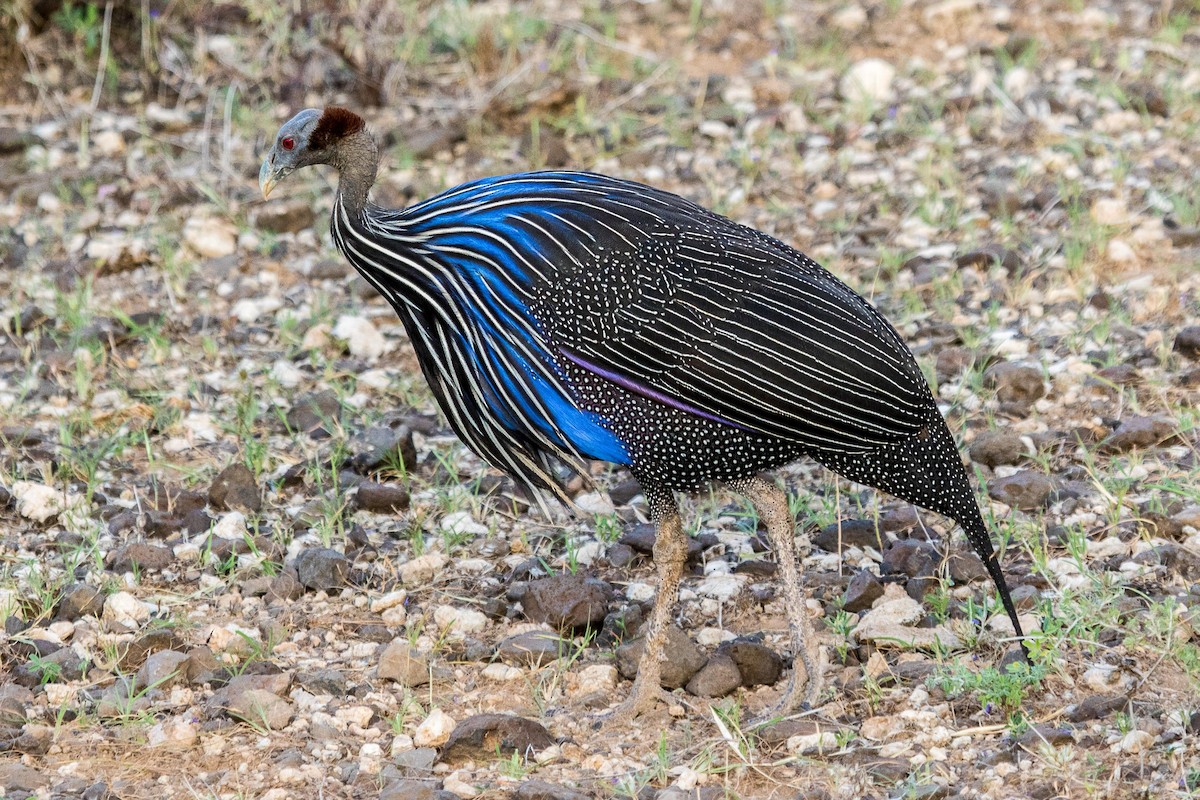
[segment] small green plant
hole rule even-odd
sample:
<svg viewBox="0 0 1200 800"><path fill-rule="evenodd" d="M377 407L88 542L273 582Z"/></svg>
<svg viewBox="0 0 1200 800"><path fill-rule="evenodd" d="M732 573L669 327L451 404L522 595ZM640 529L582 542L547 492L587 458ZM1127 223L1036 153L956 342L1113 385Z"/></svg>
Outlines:
<svg viewBox="0 0 1200 800"><path fill-rule="evenodd" d="M983 712L989 714L999 711L1017 715L1025 704L1028 691L1039 687L1046 674L1046 668L1038 664L1032 666L1022 663L1010 663L1003 671L995 667L987 667L976 672L962 664L956 663L938 671L926 681L928 686L939 689L952 698L970 694L976 696Z"/></svg>

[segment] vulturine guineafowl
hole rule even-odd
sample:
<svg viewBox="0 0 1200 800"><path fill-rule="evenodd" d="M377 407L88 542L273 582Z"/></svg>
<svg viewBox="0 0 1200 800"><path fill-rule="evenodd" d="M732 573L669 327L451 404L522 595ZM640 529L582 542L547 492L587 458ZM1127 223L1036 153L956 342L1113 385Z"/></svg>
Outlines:
<svg viewBox="0 0 1200 800"><path fill-rule="evenodd" d="M624 712L642 713L658 698L663 647L686 559L686 541L675 497L717 480L749 497L764 522L778 560L794 650L807 676L799 682L796 667L781 705L786 711L817 696L821 680L796 562L793 523L784 491L758 474L806 455L849 478L958 521L992 577L1019 638L1021 627L955 442L913 356L892 326L872 305L812 260L781 242L664 191L596 174L558 170L479 179L404 210L385 209L368 201L380 157L361 117L343 108L303 110L281 127L259 175L263 196L296 168L327 163L341 173L332 215L333 240L359 273L388 300L402 320L440 408L459 437L473 451L529 488L550 490L569 503L556 477L555 461L581 468L587 459L623 464L639 480L658 532L653 552L660 580L638 674Z"/></svg>

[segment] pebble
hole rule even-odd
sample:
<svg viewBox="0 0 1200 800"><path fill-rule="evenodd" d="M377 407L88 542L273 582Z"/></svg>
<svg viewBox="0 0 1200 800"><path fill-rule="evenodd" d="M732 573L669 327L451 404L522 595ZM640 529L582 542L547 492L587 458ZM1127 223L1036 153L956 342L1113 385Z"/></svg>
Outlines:
<svg viewBox="0 0 1200 800"><path fill-rule="evenodd" d="M441 753L441 761L450 765L469 760L493 760L497 757L506 758L515 752L526 758L555 745L555 740L540 723L511 714L477 714L467 718L451 729ZM413 738L420 745L419 737Z"/></svg>
<svg viewBox="0 0 1200 800"><path fill-rule="evenodd" d="M688 692L696 696L713 698L726 696L742 685L742 677L737 665L727 654L718 653L709 658L705 664L688 682L686 686Z"/></svg>
<svg viewBox="0 0 1200 800"><path fill-rule="evenodd" d="M413 558L397 567L401 581L406 587L420 587L432 581L435 576L447 565L448 559L444 553L435 551Z"/></svg>
<svg viewBox="0 0 1200 800"><path fill-rule="evenodd" d="M294 561L298 582L310 590L329 591L337 590L344 586L351 569L351 563L343 554L330 548L317 547L307 548L299 553Z"/></svg>
<svg viewBox="0 0 1200 800"><path fill-rule="evenodd" d="M571 630L588 626L598 626L606 617L611 589L606 583L585 577L580 573L542 578L530 582L521 602L525 615L533 621L545 623L558 630Z"/></svg>
<svg viewBox="0 0 1200 800"><path fill-rule="evenodd" d="M684 687L691 679L707 662L706 657L685 633L674 624L667 627L660 683L663 688L674 689ZM628 679L636 677L640 660L644 646L644 638L639 638L618 647L616 655L617 668L622 676Z"/></svg>
<svg viewBox="0 0 1200 800"><path fill-rule="evenodd" d="M1147 731L1139 730L1133 730L1126 734L1116 746L1116 750L1120 752L1132 754L1139 754L1151 749L1155 742L1155 737Z"/></svg>
<svg viewBox="0 0 1200 800"><path fill-rule="evenodd" d="M416 747L420 748L429 747L440 747L447 742L456 726L455 720L439 708L434 708L426 718L418 726L413 735L413 741Z"/></svg>
<svg viewBox="0 0 1200 800"><path fill-rule="evenodd" d="M371 321L362 316L344 315L339 317L332 331L333 336L346 342L347 349L352 356L370 361L378 360L388 349L387 343L382 334Z"/></svg>
<svg viewBox="0 0 1200 800"><path fill-rule="evenodd" d="M426 685L430 679L428 658L412 647L406 639L396 639L387 645L381 654L377 668L377 676L381 679L395 681L406 687L416 687Z"/></svg>
<svg viewBox="0 0 1200 800"><path fill-rule="evenodd" d="M1022 470L1017 473L1006 477L990 479L987 484L988 495L993 499L1018 510L1036 510L1046 507L1055 486L1054 480L1043 473L1033 470Z"/></svg>
<svg viewBox="0 0 1200 800"><path fill-rule="evenodd" d="M233 254L237 248L237 229L233 224L225 220L209 216L192 216L185 222L182 233L184 242L203 258L219 258Z"/></svg>
<svg viewBox="0 0 1200 800"><path fill-rule="evenodd" d="M618 679L618 671L616 667L610 664L593 664L585 667L577 673L576 680L572 694L578 696L585 696L596 692L605 693L611 693L616 687Z"/></svg>
<svg viewBox="0 0 1200 800"><path fill-rule="evenodd" d="M486 614L477 610L449 605L439 605L434 610L434 620L438 627L450 633L451 636L463 636L467 634L481 632L489 626L489 620Z"/></svg>
<svg viewBox="0 0 1200 800"><path fill-rule="evenodd" d="M118 631L132 631L137 629L150 618L150 608L129 593L124 591L111 594L105 599L102 614L102 618L109 630Z"/></svg>
<svg viewBox="0 0 1200 800"><path fill-rule="evenodd" d="M843 75L838 85L840 96L852 103L865 103L879 104L889 101L893 95L893 84L896 74L896 69L891 63L879 58L866 58L852 65Z"/></svg>

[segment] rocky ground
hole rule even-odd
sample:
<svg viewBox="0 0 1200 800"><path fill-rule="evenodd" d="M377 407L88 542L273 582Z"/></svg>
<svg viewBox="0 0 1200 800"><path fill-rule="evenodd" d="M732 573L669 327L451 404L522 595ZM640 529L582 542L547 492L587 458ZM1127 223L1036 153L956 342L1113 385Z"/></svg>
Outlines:
<svg viewBox="0 0 1200 800"><path fill-rule="evenodd" d="M1200 798L1200 494L1196 398L1200 380L1200 8L1194 2L1006 3L990 0L799 2L519 2L291 3L73 3L21 1L0 13L0 274L0 617L0 785L6 798L786 798ZM473 177L544 166L586 167L666 187L801 247L875 300L914 347L969 458L1036 656L1033 670L1012 666L1011 630L978 563L942 521L801 462L783 471L807 543L803 570L828 663L826 690L814 711L761 728L746 722L780 694L791 669L772 558L747 504L718 490L686 501L694 539L666 676L677 702L629 726L598 728L599 716L627 695L639 627L656 590L645 504L626 474L600 466L571 482L579 513L542 513L460 445L439 417L394 315L329 246L330 174L297 174L264 204L254 179L269 137L296 108L337 101L363 111L386 149L376 200L398 206Z"/></svg>

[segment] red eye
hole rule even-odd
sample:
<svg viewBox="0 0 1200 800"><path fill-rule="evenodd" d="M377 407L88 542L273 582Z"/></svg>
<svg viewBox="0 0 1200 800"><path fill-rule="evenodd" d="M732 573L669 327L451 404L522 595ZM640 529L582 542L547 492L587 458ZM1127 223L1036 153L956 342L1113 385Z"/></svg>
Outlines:
<svg viewBox="0 0 1200 800"><path fill-rule="evenodd" d="M288 136L281 139L280 144L283 149L289 151L293 150L295 146L295 141L293 137Z"/></svg>

